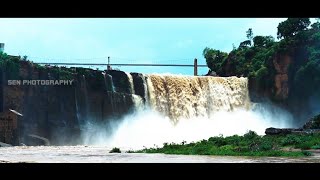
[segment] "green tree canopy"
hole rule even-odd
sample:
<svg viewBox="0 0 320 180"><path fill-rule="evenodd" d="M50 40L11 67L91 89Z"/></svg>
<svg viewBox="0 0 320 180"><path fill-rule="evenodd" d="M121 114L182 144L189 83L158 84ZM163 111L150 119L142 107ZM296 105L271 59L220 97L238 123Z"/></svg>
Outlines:
<svg viewBox="0 0 320 180"><path fill-rule="evenodd" d="M253 39L253 43L255 47L268 47L273 44L274 40L275 39L271 36L255 36Z"/></svg>
<svg viewBox="0 0 320 180"><path fill-rule="evenodd" d="M311 23L309 18L288 18L287 20L280 23L277 28L278 28L278 33L277 31L278 39L284 38L291 37L295 35L301 31L305 30L310 24Z"/></svg>
<svg viewBox="0 0 320 180"><path fill-rule="evenodd" d="M251 46L251 41L250 40L246 40L246 41L241 42L239 46L239 48L244 48L250 46Z"/></svg>
<svg viewBox="0 0 320 180"><path fill-rule="evenodd" d="M203 56L205 57L207 65L212 71L215 71L220 68L221 65L224 59L227 58L228 54L228 53L223 52L219 50L214 49L206 47L203 51Z"/></svg>

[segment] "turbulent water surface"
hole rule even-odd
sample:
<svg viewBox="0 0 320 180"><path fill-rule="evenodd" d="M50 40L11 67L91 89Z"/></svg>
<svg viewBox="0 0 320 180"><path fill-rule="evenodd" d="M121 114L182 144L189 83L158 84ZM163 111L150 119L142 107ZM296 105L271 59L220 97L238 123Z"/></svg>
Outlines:
<svg viewBox="0 0 320 180"><path fill-rule="evenodd" d="M288 163L295 162L300 163L311 162L320 163L320 156L318 153L311 157L297 158L269 157L245 157L223 156L176 155L132 153L108 153L111 148L92 146L59 146L30 146L28 147L12 147L0 148L0 162L4 163L9 162L51 163L250 163L254 162L258 163L262 162L271 163Z"/></svg>

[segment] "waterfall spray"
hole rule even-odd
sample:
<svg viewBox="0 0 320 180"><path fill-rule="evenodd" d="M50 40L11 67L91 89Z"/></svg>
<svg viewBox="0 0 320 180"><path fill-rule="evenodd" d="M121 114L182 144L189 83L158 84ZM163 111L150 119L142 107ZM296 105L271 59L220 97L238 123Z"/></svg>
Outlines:
<svg viewBox="0 0 320 180"><path fill-rule="evenodd" d="M248 91L248 82L247 78L227 77L200 77L163 74L144 75L143 86L145 90L145 104L140 96L133 94L132 97L134 104L135 111L120 120L114 120L118 122L111 126L113 134L110 136L96 135L92 144L113 146L137 149L144 147L150 147L154 145L160 146L166 142L174 142L179 143L183 141L192 142L223 134L224 136L237 134L241 135L245 133L249 130L255 131L259 134L264 134L264 130L270 126L285 127L290 127L290 121L291 117L280 109L277 114L271 113L271 111L262 104L259 109L252 109ZM134 89L132 77L127 74L129 79L131 89ZM99 131L107 131L101 125Z"/></svg>

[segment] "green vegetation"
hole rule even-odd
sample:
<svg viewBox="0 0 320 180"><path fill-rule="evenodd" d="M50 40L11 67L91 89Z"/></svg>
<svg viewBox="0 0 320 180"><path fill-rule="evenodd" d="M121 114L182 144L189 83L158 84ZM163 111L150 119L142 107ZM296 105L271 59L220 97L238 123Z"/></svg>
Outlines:
<svg viewBox="0 0 320 180"><path fill-rule="evenodd" d="M288 18L286 21L282 22L278 25L278 32L277 34L279 39L283 37L285 38L292 37L298 33L304 30L310 25L310 21L309 18Z"/></svg>
<svg viewBox="0 0 320 180"><path fill-rule="evenodd" d="M121 153L121 152L120 148L114 147L113 149L108 152L110 153Z"/></svg>
<svg viewBox="0 0 320 180"><path fill-rule="evenodd" d="M303 128L310 129L320 129L320 114L319 114L315 116L308 121L303 127Z"/></svg>
<svg viewBox="0 0 320 180"><path fill-rule="evenodd" d="M203 52L205 58L210 71L215 71L220 76L244 76L257 81L257 89L269 90L269 92L273 92L276 72L273 60L278 57L288 55L292 58L292 62L289 67L288 71L289 79L289 85L291 90L289 96L296 98L302 97L306 99L312 95L316 95L320 96L320 22L313 23L310 27L310 22L309 18L288 18L286 21L282 22L278 25L278 38L280 41L276 42L272 36L253 36L253 30L250 28L246 33L247 40L241 42L238 48L234 48L230 53L222 52L218 50L206 47Z"/></svg>
<svg viewBox="0 0 320 180"><path fill-rule="evenodd" d="M301 156L310 156L311 153L304 150L311 149L318 149L320 146L320 134L312 134L304 135L292 134L286 135L272 136L268 135L262 136L257 135L254 131L250 131L245 134L241 136L236 135L227 137L220 136L212 137L207 140L203 140L198 142L192 142L187 145L184 141L180 144L170 143L171 144L165 143L162 148L157 147L135 151L138 153L158 153L173 154L196 155L218 155L241 156L292 156L296 157ZM292 151L284 150L290 148L303 149L299 151Z"/></svg>
<svg viewBox="0 0 320 180"><path fill-rule="evenodd" d="M87 81L89 86L87 87L91 87L93 89L100 89L104 87L104 77L101 71L95 70L90 69L86 68L77 67L76 70L77 74L82 75L84 75Z"/></svg>
<svg viewBox="0 0 320 180"><path fill-rule="evenodd" d="M55 77L60 80L70 80L74 79L74 75L73 74L72 69L68 68L55 66L50 69L50 71L54 76Z"/></svg>
<svg viewBox="0 0 320 180"><path fill-rule="evenodd" d="M101 72L101 71L94 70L86 68L70 68L54 66L54 67L48 67L40 65L31 61L27 60L27 56L23 56L22 58L19 56L10 56L5 53L0 53L0 70L3 70L6 74L7 79L20 79L19 70L20 72L20 63L23 61L30 63L30 68L31 66L36 70L40 71L44 71L46 70L52 75L54 79L65 80L71 80L75 78L75 74L81 75L85 76L89 85L92 89L102 89L100 88L104 86L104 78Z"/></svg>
<svg viewBox="0 0 320 180"><path fill-rule="evenodd" d="M6 75L8 79L16 80L20 78L19 75L19 70L20 66L19 62L21 59L22 58L18 57L9 56L5 53L0 52L0 69L4 71L5 71Z"/></svg>

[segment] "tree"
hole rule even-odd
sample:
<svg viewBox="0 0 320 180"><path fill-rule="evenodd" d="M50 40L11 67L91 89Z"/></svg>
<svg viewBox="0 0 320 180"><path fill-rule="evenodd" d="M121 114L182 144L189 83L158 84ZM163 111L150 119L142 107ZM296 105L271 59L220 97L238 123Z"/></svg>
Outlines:
<svg viewBox="0 0 320 180"><path fill-rule="evenodd" d="M23 56L22 60L27 61L27 57L28 58L25 54L25 56Z"/></svg>
<svg viewBox="0 0 320 180"><path fill-rule="evenodd" d="M251 41L253 38L253 33L252 28L249 28L246 32L246 37L249 38L247 39Z"/></svg>
<svg viewBox="0 0 320 180"><path fill-rule="evenodd" d="M233 42L232 47L233 47L233 51L236 50L236 47Z"/></svg>
<svg viewBox="0 0 320 180"><path fill-rule="evenodd" d="M241 42L239 46L239 48L244 48L250 46L251 46L251 41L250 40L246 40L246 41Z"/></svg>
<svg viewBox="0 0 320 180"><path fill-rule="evenodd" d="M274 40L275 39L271 36L255 36L253 39L253 43L255 47L269 47L273 44Z"/></svg>
<svg viewBox="0 0 320 180"><path fill-rule="evenodd" d="M277 28L278 28L277 37L279 39L284 38L291 37L302 31L306 29L310 24L311 23L309 18L288 18L287 20L280 23L279 24Z"/></svg>
<svg viewBox="0 0 320 180"><path fill-rule="evenodd" d="M223 61L228 55L228 53L222 52L223 51L213 49L206 47L203 51L203 56L205 57L207 65L212 71L216 71L220 68L221 64Z"/></svg>

